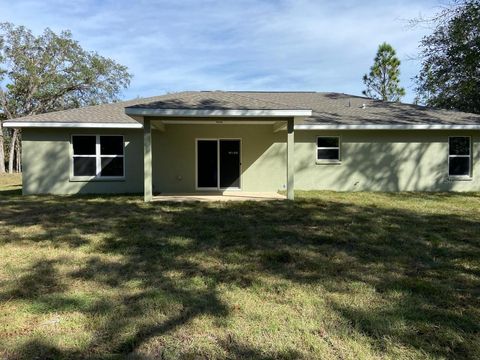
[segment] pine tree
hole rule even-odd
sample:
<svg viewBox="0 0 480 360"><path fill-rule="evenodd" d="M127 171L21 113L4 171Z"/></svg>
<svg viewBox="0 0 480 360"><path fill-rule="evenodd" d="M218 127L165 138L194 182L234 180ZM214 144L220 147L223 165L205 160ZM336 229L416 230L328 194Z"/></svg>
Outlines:
<svg viewBox="0 0 480 360"><path fill-rule="evenodd" d="M405 89L399 86L400 81L399 77L400 73L400 60L396 57L396 53L393 47L385 42L379 46L373 65L370 69L370 73L363 76L363 81L366 86L366 90L363 91L363 94L371 98L378 99L385 101L400 101L401 97L405 95Z"/></svg>

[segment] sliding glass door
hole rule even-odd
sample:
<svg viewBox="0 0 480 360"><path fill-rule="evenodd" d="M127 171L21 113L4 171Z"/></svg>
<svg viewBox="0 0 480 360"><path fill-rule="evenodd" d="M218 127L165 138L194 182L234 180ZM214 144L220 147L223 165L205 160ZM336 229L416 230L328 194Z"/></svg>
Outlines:
<svg viewBox="0 0 480 360"><path fill-rule="evenodd" d="M240 189L241 163L241 142L237 139L203 139L197 141L197 189L204 190L213 190Z"/></svg>
<svg viewBox="0 0 480 360"><path fill-rule="evenodd" d="M197 187L205 189L218 189L218 144L216 140L198 140L197 145Z"/></svg>

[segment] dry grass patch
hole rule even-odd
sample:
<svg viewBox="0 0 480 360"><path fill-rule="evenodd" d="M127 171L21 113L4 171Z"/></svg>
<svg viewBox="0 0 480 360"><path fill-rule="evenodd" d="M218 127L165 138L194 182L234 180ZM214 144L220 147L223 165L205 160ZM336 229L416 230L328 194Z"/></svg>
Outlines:
<svg viewBox="0 0 480 360"><path fill-rule="evenodd" d="M475 359L480 352L480 198L478 194L392 194L308 192L298 194L297 202L233 203L143 203L140 197L92 197L22 196L3 178L0 190L0 357L9 359L52 358L102 358L221 359L225 358L288 359L379 359L446 358Z"/></svg>
<svg viewBox="0 0 480 360"><path fill-rule="evenodd" d="M0 174L0 189L4 192L8 190L20 190L22 181L21 178L21 174L15 173L13 174Z"/></svg>

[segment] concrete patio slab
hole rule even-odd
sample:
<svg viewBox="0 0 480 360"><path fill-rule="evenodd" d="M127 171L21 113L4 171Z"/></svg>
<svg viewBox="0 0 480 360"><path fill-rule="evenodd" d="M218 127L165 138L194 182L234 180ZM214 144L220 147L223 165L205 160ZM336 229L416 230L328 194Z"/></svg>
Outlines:
<svg viewBox="0 0 480 360"><path fill-rule="evenodd" d="M154 196L152 201L163 202L193 202L197 201L202 202L215 202L238 201L264 201L285 200L286 196L277 193L265 192L243 192L227 191L225 192L208 192L184 194L174 193L167 193Z"/></svg>

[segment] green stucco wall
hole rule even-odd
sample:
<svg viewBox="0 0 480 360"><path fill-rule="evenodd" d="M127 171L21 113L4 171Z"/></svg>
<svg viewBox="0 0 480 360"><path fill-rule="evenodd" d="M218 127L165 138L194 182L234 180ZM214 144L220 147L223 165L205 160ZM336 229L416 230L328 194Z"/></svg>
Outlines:
<svg viewBox="0 0 480 360"><path fill-rule="evenodd" d="M97 193L143 193L143 130L105 130L83 129L37 129L27 128L22 131L23 194L43 194L47 193L56 194ZM70 181L71 172L70 141L72 134L105 134L124 135L125 145L125 180L119 181Z"/></svg>
<svg viewBox="0 0 480 360"><path fill-rule="evenodd" d="M153 131L153 180L154 192L195 192L196 139L206 139L233 138L241 140L241 187L243 191L254 192L277 191L286 187L286 131L274 133L272 124L260 125L223 125L166 125L165 132Z"/></svg>
<svg viewBox="0 0 480 360"><path fill-rule="evenodd" d="M480 191L480 131L299 131L295 133L295 189L309 190L313 189L347 191L365 190L376 191ZM62 194L83 193L143 193L143 130L117 130L23 129L23 190L25 194L48 193ZM200 138L238 138L242 140L242 173L241 182L242 190L252 192L285 190L286 180L286 131L273 133L272 125L166 125L165 132L152 130L153 180L154 192L195 192L195 139ZM74 134L89 134L124 134L126 143L125 156L126 165L124 181L101 181L87 182L71 181L70 136ZM469 181L453 181L448 178L448 136L472 136L473 178ZM316 164L316 136L341 136L341 164Z"/></svg>
<svg viewBox="0 0 480 360"><path fill-rule="evenodd" d="M480 191L480 132L444 131L433 130L396 131L296 131L295 136L296 145L295 150L296 163L295 182L296 189L312 190L310 189L345 191L365 190L376 191ZM473 168L471 181L448 180L448 136L472 136ZM316 164L315 158L316 142L316 136L341 136L341 164Z"/></svg>

